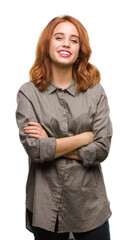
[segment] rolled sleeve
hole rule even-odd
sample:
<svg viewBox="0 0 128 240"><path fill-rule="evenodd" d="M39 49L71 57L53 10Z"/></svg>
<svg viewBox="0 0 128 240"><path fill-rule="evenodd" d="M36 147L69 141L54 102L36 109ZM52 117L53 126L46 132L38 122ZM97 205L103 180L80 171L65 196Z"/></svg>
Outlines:
<svg viewBox="0 0 128 240"><path fill-rule="evenodd" d="M26 95L20 91L19 91L17 95L17 105L16 116L16 120L19 130L19 134L20 140L31 160L37 163L42 163L46 161L50 161L54 159L54 157L56 149L56 140L54 137L42 138L37 138L39 139L30 136L24 132L24 127L28 126L28 122L38 122L37 118L32 105L30 101Z"/></svg>
<svg viewBox="0 0 128 240"><path fill-rule="evenodd" d="M78 153L82 161L83 165L87 167L91 165L94 165L95 164L96 154L95 144L91 143L93 144L89 144L88 146L79 148L78 151Z"/></svg>
<svg viewBox="0 0 128 240"><path fill-rule="evenodd" d="M107 158L110 149L112 134L112 124L109 115L109 109L107 97L102 86L101 89L99 96L99 100L98 100L96 112L93 123L92 130L94 134L94 142L86 146L84 146L78 149L78 153L81 159L84 166L86 166L95 165L103 161Z"/></svg>
<svg viewBox="0 0 128 240"><path fill-rule="evenodd" d="M38 139L40 140L40 160L42 163L45 159L45 161L49 161L53 159L54 159L56 148L56 139L53 137L49 138L42 138Z"/></svg>

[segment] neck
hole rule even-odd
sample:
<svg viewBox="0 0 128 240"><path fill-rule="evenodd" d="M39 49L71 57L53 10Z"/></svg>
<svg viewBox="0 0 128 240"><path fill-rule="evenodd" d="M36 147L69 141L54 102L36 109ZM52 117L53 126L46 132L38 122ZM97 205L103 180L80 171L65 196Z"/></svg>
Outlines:
<svg viewBox="0 0 128 240"><path fill-rule="evenodd" d="M56 85L61 88L63 88L63 89L68 87L72 81L73 80L72 69L73 66L72 65L68 66L59 66L59 68L56 64L52 63L52 80L54 83Z"/></svg>

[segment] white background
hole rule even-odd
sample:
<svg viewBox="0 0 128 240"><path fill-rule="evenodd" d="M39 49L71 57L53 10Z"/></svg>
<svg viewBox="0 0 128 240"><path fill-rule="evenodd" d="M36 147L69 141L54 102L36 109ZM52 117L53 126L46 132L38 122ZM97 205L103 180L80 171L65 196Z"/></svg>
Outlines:
<svg viewBox="0 0 128 240"><path fill-rule="evenodd" d="M16 95L19 88L24 82L29 81L29 70L34 62L35 56L36 45L40 35L45 26L52 18L66 14L71 15L79 20L86 28L89 35L92 54L90 62L97 66L101 73L101 82L105 90L108 97L111 113L110 113L114 132L110 154L106 161L102 164L107 191L110 202L113 215L110 219L111 236L113 240L127 239L127 230L128 222L127 218L128 212L128 197L127 193L128 185L128 141L127 143L128 130L127 126L128 122L128 70L127 66L128 62L128 33L127 29L128 15L127 1L123 0L111 0L107 1L101 0L76 1L72 0L57 1L21 0L23 1L14 0L10 1L4 0L0 7L0 102L1 106L0 129L1 136L0 141L1 152L0 177L0 238L4 240L8 239L19 240L29 240L33 239L33 235L25 229L25 187L28 169L27 155L20 142L15 117L16 105Z"/></svg>

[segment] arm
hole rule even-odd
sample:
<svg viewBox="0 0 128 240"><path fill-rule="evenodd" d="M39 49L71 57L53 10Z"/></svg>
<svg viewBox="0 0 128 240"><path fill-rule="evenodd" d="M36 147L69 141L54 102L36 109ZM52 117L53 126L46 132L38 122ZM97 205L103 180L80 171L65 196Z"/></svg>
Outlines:
<svg viewBox="0 0 128 240"><path fill-rule="evenodd" d="M75 150L76 149L88 144L92 142L93 140L93 133L91 132L87 132L79 134L74 136L63 138L56 139L53 137L48 137L47 133L46 132L38 122L31 103L27 97L20 91L19 90L17 97L18 107L17 105L16 116L17 124L19 128L19 133L21 142L23 145L28 155L31 157L32 161L36 162L41 163L45 161L49 161ZM28 124L32 126L29 126L28 128Z"/></svg>
<svg viewBox="0 0 128 240"><path fill-rule="evenodd" d="M17 97L17 102L16 119L19 130L19 134L20 140L25 149L27 153L31 158L31 160L37 163L42 163L46 161L50 161L54 159L55 152L56 148L56 139L53 137L48 138L46 134L44 132L43 138L34 138L26 133L24 130L24 128L28 126L28 122L33 122L31 121L38 122L36 115L31 102L28 97L28 93L25 92L25 89L24 92L20 91L18 92Z"/></svg>
<svg viewBox="0 0 128 240"><path fill-rule="evenodd" d="M94 118L92 130L94 134L94 142L86 146L82 147L79 150L78 148L78 153L80 157L82 160L83 165L86 166L94 165L103 161L107 158L109 151L111 143L112 131L112 126L111 121L109 115L109 108L107 99L106 95L102 86L100 84L100 89L97 89L98 92L99 90L99 94L97 104L97 110L95 115Z"/></svg>
<svg viewBox="0 0 128 240"><path fill-rule="evenodd" d="M93 133L91 132L86 132L73 136L61 138L56 139L56 147L55 154L54 158L57 158L61 156L64 156L68 158L73 158L79 160L80 160L80 158L78 154L75 150L81 147L91 143L92 141L93 143ZM32 125L28 127L23 128L25 129L23 130L30 135L28 136L31 136L35 138L48 138L48 136L46 132L39 123L34 122L30 122L29 125Z"/></svg>
<svg viewBox="0 0 128 240"><path fill-rule="evenodd" d="M73 151L69 153L64 155L64 157L71 159L80 160L82 159L80 157L77 150L76 150L74 151Z"/></svg>
<svg viewBox="0 0 128 240"><path fill-rule="evenodd" d="M69 137L62 138L58 139L56 139L56 149L55 158L62 156L65 156L66 158L66 153L68 158L72 158L75 157L75 159L80 160L80 158L76 152L77 151L73 151L81 147L89 144L93 142L93 133L91 132L85 132L83 133Z"/></svg>

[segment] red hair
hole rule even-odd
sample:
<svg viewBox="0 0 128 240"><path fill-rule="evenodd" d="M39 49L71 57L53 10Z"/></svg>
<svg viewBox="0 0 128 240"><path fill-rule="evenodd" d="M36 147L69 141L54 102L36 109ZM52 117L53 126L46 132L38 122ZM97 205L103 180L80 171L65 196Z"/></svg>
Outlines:
<svg viewBox="0 0 128 240"><path fill-rule="evenodd" d="M78 31L80 39L80 47L79 56L75 63L73 65L73 77L75 81L78 85L77 88L77 92L79 92L79 90L85 90L88 88L93 86L96 82L100 82L100 73L96 67L88 62L91 54L91 49L89 44L89 40L87 32L83 25L76 19L70 16L64 15L66 16L61 17L57 17L51 20L45 28L42 33L40 37L37 45L36 56L35 62L30 70L30 79L40 91L42 91L47 88L47 86L50 80L52 80L52 71L51 62L49 54L49 48L50 42L53 32L55 28L58 24L63 22L68 21L74 24L76 27Z"/></svg>

